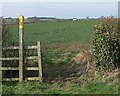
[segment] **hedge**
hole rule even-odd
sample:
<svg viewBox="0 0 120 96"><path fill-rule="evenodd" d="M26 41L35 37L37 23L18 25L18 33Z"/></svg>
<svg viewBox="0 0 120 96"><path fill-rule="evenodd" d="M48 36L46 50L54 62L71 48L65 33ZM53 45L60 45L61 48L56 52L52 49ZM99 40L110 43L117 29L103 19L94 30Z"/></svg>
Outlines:
<svg viewBox="0 0 120 96"><path fill-rule="evenodd" d="M120 24L118 21L120 20L113 18L107 18L102 20L95 26L94 30L93 39L93 50L94 60L97 67L100 67L106 69L110 69L110 70L115 68L119 66L117 65L120 64L120 35L119 26L120 28L119 24Z"/></svg>

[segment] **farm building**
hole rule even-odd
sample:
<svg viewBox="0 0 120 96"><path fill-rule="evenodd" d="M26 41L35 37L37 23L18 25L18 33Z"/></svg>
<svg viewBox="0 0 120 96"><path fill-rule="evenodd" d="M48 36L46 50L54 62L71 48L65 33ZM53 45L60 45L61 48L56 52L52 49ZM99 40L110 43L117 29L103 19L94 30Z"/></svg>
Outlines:
<svg viewBox="0 0 120 96"><path fill-rule="evenodd" d="M72 21L77 21L77 18L73 18Z"/></svg>

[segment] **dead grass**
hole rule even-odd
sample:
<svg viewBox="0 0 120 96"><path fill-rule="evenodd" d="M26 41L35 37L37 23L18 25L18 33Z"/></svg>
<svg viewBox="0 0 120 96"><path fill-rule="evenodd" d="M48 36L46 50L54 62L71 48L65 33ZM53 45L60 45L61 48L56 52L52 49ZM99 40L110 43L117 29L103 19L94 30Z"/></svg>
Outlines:
<svg viewBox="0 0 120 96"><path fill-rule="evenodd" d="M85 50L81 52L76 55L77 56L73 58L77 64L87 64L91 62L92 61L92 57L93 57L90 51L91 50Z"/></svg>
<svg viewBox="0 0 120 96"><path fill-rule="evenodd" d="M108 73L108 76L111 78L118 77L120 73L120 68L118 68L114 70L113 71Z"/></svg>

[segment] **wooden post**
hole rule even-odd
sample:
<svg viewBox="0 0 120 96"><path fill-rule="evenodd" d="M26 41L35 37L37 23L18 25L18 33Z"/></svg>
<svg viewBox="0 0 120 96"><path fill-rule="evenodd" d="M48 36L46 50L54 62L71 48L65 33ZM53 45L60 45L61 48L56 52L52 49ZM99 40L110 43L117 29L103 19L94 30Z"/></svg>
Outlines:
<svg viewBox="0 0 120 96"><path fill-rule="evenodd" d="M23 53L24 49L24 16L20 16L19 21L19 82L22 82L23 80L23 71L24 57L24 51Z"/></svg>
<svg viewBox="0 0 120 96"><path fill-rule="evenodd" d="M38 54L38 62L39 74L40 81L42 82L42 70L41 57L41 51L40 42L39 41L37 42L38 50L37 48Z"/></svg>

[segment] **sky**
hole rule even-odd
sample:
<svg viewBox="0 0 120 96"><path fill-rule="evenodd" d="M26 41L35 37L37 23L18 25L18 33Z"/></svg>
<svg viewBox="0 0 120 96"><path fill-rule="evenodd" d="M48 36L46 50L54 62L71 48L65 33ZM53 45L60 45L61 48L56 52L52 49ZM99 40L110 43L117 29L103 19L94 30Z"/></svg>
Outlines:
<svg viewBox="0 0 120 96"><path fill-rule="evenodd" d="M16 0L3 0L0 7L2 10L2 11L0 15L6 17L19 17L20 15L24 15L26 17L35 16L44 17L48 17L65 18L83 18L87 16L92 17L109 16L111 16L112 15L117 17L118 15L118 0L100 0L102 1L96 0L28 0L19 0L19 2L16 2Z"/></svg>
<svg viewBox="0 0 120 96"><path fill-rule="evenodd" d="M2 2L26 2L24 1L29 2L118 2L120 0L18 0L20 1L14 0L2 0Z"/></svg>

